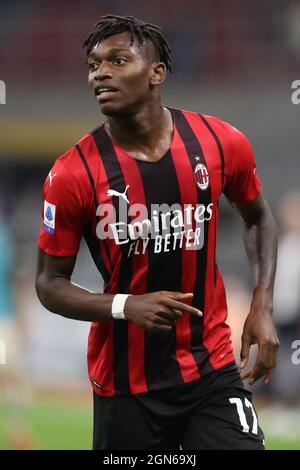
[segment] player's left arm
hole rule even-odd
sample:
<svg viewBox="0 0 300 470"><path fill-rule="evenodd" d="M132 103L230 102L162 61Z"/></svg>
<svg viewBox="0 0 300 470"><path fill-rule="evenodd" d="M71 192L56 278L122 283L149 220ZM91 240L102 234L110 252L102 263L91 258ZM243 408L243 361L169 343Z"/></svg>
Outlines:
<svg viewBox="0 0 300 470"><path fill-rule="evenodd" d="M268 382L273 369L276 364L279 342L272 317L273 309L273 295L277 254L277 228L269 206L261 193L254 201L246 204L241 204L230 202L240 215L243 222L244 232L244 242L247 255L254 279L254 291L249 313L245 322L242 335L241 358L241 370L247 366L251 344L258 344L258 352L254 366L249 372L240 374L242 379L249 378L250 385L263 376L264 383Z"/></svg>
<svg viewBox="0 0 300 470"><path fill-rule="evenodd" d="M239 214L242 220L244 229L244 242L249 262L254 278L254 289L250 310L245 322L242 335L241 358L241 370L247 366L251 344L258 344L258 352L255 364L248 373L241 373L242 379L249 378L250 385L263 376L264 383L267 383L276 364L279 343L272 317L273 309L273 295L277 255L277 230L275 222L268 204L261 192L261 186L259 177L257 173L253 150L249 141L245 135L232 126L225 124L227 128L231 151L226 155L225 168L227 169L224 190L224 194Z"/></svg>

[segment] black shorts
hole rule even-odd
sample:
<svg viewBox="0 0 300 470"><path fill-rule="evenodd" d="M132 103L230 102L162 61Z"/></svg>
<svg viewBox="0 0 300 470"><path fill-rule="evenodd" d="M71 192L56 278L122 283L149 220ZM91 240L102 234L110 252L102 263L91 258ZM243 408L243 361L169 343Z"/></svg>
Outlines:
<svg viewBox="0 0 300 470"><path fill-rule="evenodd" d="M102 397L94 393L94 425L93 450L175 450L234 449L259 450L264 449L264 435L258 424L256 413L252 404L252 393L244 388L236 364L230 364L216 371L210 373L199 380L189 383L139 394L114 397Z"/></svg>

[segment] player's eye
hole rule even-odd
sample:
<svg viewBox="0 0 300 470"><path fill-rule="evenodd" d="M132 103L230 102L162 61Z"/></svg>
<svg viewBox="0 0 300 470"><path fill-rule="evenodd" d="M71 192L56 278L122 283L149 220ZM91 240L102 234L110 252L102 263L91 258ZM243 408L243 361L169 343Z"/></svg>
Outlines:
<svg viewBox="0 0 300 470"><path fill-rule="evenodd" d="M97 69L98 65L97 63L93 62L89 62L88 65L89 70L91 71L95 71Z"/></svg>
<svg viewBox="0 0 300 470"><path fill-rule="evenodd" d="M123 65L127 62L126 61L124 58L120 57L116 57L113 59L113 63L117 65Z"/></svg>

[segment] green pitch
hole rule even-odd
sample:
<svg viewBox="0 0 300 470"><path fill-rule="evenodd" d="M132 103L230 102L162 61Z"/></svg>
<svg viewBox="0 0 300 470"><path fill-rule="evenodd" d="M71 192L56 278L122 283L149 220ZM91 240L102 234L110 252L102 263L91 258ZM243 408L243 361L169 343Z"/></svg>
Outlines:
<svg viewBox="0 0 300 470"><path fill-rule="evenodd" d="M90 449L92 441L92 413L84 410L80 410L45 402L42 402L38 404L30 407L25 413L29 439L32 443L28 446L34 449L52 450L81 449ZM9 436L6 435L3 424L4 411L0 407L0 449L11 449L14 447Z"/></svg>
<svg viewBox="0 0 300 470"><path fill-rule="evenodd" d="M91 449L92 437L92 411L81 406L73 407L68 404L63 404L58 401L52 400L40 400L38 404L34 404L26 410L25 415L31 441L31 448L48 450L61 449ZM287 450L300 449L300 440L291 440L280 438L268 439L268 432L265 428L266 440L266 445L269 450L282 449ZM0 407L0 449L11 449L17 445L5 434L4 425L3 426L5 416L4 409Z"/></svg>

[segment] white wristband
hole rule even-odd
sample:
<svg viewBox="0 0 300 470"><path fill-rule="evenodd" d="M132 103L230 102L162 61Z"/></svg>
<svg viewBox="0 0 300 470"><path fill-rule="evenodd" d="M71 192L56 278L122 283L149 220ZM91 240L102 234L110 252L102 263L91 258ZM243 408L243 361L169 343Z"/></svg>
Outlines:
<svg viewBox="0 0 300 470"><path fill-rule="evenodd" d="M124 308L127 297L131 294L116 294L113 298L111 310L112 317L115 319L126 319L124 313Z"/></svg>

